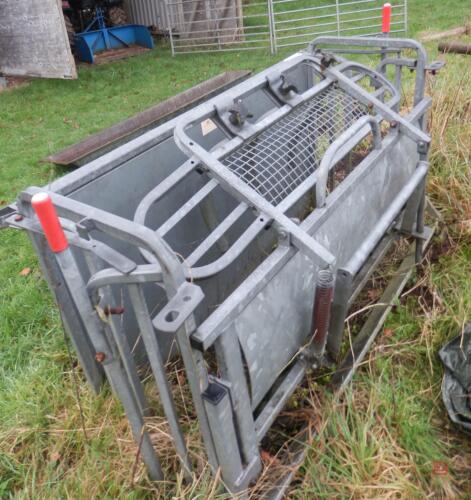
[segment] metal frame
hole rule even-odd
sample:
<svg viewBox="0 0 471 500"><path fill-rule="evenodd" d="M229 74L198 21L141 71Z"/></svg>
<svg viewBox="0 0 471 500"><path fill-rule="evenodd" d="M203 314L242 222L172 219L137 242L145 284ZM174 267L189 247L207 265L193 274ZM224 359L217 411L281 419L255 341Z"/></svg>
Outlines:
<svg viewBox="0 0 471 500"><path fill-rule="evenodd" d="M384 2L377 0L333 1L323 5L307 5L301 0L259 0L243 6L232 13L220 8L213 0L189 0L185 2L178 0L166 0L167 19L179 20L172 25L168 20L169 34L173 54L220 51L244 51L268 49L272 55L287 48L303 47L315 37L324 35L347 36L373 36L381 34L381 11ZM391 34L407 33L407 0L401 0L393 4ZM184 7L192 12L194 19L187 20L183 11ZM191 30L193 23L198 23L199 30Z"/></svg>
<svg viewBox="0 0 471 500"><path fill-rule="evenodd" d="M315 40L305 52L298 53L230 89L113 152L50 186L49 191L73 250L54 256L46 248L43 232L31 208L31 198L40 188L26 189L0 221L0 225L28 230L57 299L88 379L97 391L104 373L123 404L152 479L162 479L161 467L143 422L149 409L138 375L139 359L131 352L129 332L113 314L131 315L135 320L185 474L190 477L191 465L171 393L164 361L169 351L165 342L174 335L188 379L208 457L214 472L220 467L225 486L232 492L243 492L261 472L260 443L307 371L338 359L343 339L344 321L354 299L395 240L405 234L416 240L413 259L417 262L432 231L424 226L425 186L430 138L426 132L426 113L431 101L424 95L426 60L422 47L413 41L358 37L343 39L325 37ZM276 131L301 110L325 96L340 94L349 98L336 103L362 112L326 131L310 131L314 141L328 140L319 162L305 166L312 169L276 202L258 192L255 184L231 170L227 159L248 146L256 153L262 141L276 138ZM185 153L183 161L136 202L134 221L74 199L101 179L113 175L148 148L173 142ZM353 347L358 351L339 365L340 371L333 381L343 387L366 352L389 311L387 307L373 313ZM397 112L402 90L400 69L412 65L401 53L412 49L417 53L414 107L406 116ZM359 142L371 139L367 155L334 186L336 169ZM191 217L198 209L206 231L180 258L177 254L178 235L193 231ZM338 53L363 51L384 56L376 71L345 59ZM321 270L335 277L332 302L315 309L320 294L318 274ZM398 278L385 292L390 299L401 289L414 264L408 256ZM322 314L329 333L316 341ZM388 65L399 69L390 83L384 70ZM160 292L166 299L157 309L151 301ZM122 312L121 294L130 297ZM279 496L288 480L275 487ZM287 152L296 147L296 141L286 144ZM165 216L155 218L156 206ZM262 173L264 159L257 166Z"/></svg>

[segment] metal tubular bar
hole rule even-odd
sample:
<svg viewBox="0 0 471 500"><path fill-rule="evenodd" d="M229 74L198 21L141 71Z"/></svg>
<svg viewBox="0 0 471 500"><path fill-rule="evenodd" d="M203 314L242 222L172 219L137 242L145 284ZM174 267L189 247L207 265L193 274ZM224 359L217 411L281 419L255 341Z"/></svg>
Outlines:
<svg viewBox="0 0 471 500"><path fill-rule="evenodd" d="M305 17L297 19L292 19L277 21L277 25L285 24L289 23L290 25L295 22L302 21L317 20L327 18L331 18L337 15L333 12L332 14L322 15L319 16ZM290 28L283 28L277 29L277 32L299 29L310 28L318 25L317 23L301 26L294 26ZM324 27L325 24L318 24ZM329 25L333 23L328 23Z"/></svg>
<svg viewBox="0 0 471 500"><path fill-rule="evenodd" d="M324 33L329 33L332 31L328 30L329 31L319 32L316 31L308 33L304 33L297 35L291 35L282 37L278 37L279 40L283 40L295 38L307 37L311 37L321 35ZM340 30L342 32L359 31L365 29L375 28L379 28L379 25L374 24L370 25L357 27L347 27ZM337 24L333 22L334 23L327 23L316 25L317 26L325 26ZM401 24L398 22L394 22L390 24L392 25ZM364 36L368 36L366 33Z"/></svg>
<svg viewBox="0 0 471 500"><path fill-rule="evenodd" d="M266 42L268 45L269 39L267 38L261 38L263 39L249 40L231 41L231 45L235 46L249 44L253 43ZM214 42L207 42L209 43L191 44L187 45L183 45L175 44L175 48L205 47L215 45L219 47L220 43ZM260 34L269 35L269 31ZM250 49L248 46L244 49ZM217 49L220 51L225 49ZM259 49L259 46L254 48ZM235 50L233 48L228 50Z"/></svg>
<svg viewBox="0 0 471 500"><path fill-rule="evenodd" d="M368 260L362 267L354 279L352 286L352 291L348 301L349 306L354 302L356 298L368 281L374 271L390 249L393 243L397 240L398 236L394 229L393 229L390 234L387 234L379 244Z"/></svg>
<svg viewBox="0 0 471 500"><path fill-rule="evenodd" d="M224 482L232 493L239 491L240 487L240 480L243 475L243 465L240 455L237 451L239 447L233 420L233 414L229 390L221 384L211 381L203 396L203 401L214 441L217 458L221 471Z"/></svg>
<svg viewBox="0 0 471 500"><path fill-rule="evenodd" d="M305 362L299 359L289 370L288 374L286 375L278 388L260 413L255 422L255 429L258 441L260 442L263 438L284 406L303 378L306 372L307 367Z"/></svg>
<svg viewBox="0 0 471 500"><path fill-rule="evenodd" d="M340 36L340 13L339 0L336 0L335 5L336 14L337 32L337 36Z"/></svg>
<svg viewBox="0 0 471 500"><path fill-rule="evenodd" d="M198 262L206 253L227 231L246 211L248 209L248 205L244 203L240 203L205 239L185 260L188 265L192 266Z"/></svg>
<svg viewBox="0 0 471 500"><path fill-rule="evenodd" d="M173 24L170 19L169 6L170 5L168 1L164 1L163 3L164 9L164 14L169 33L170 43L172 55L173 57L175 54L174 45L173 32L173 28L172 24Z"/></svg>
<svg viewBox="0 0 471 500"><path fill-rule="evenodd" d="M261 24L259 25L252 25L244 26L244 35L246 35L245 30L250 29L266 28L269 24ZM218 32L230 31L233 32L235 28L230 27L226 27L228 28L218 28ZM192 34L196 34L205 33L208 37L207 33L209 32L206 30L192 30L191 32ZM198 39L198 37L195 38Z"/></svg>
<svg viewBox="0 0 471 500"><path fill-rule="evenodd" d="M326 36L318 38L312 42L309 47L309 51L314 52L314 49L320 45L330 44L331 45L351 45L368 47L389 48L397 49L401 50L406 49L416 50L417 56L416 77L414 95L414 106L418 105L424 96L425 86L425 70L427 62L427 54L423 46L414 40L410 39L400 39L376 37L371 37L367 39L363 37L352 37L338 38Z"/></svg>
<svg viewBox="0 0 471 500"><path fill-rule="evenodd" d="M364 104L372 104L377 111L386 119L390 121L396 121L403 132L412 139L417 142L422 142L426 144L430 144L430 136L422 131L378 99L362 89L363 88L353 82L341 72L332 68L327 68L325 71L334 78L337 77L339 86L353 97L357 98L359 100Z"/></svg>
<svg viewBox="0 0 471 500"><path fill-rule="evenodd" d="M87 284L87 288L90 292L107 285L124 285L151 282L158 284L162 283L162 274L159 266L152 264L147 264L143 265L137 266L135 270L128 274L123 274L122 272L112 268L103 269L92 275Z"/></svg>
<svg viewBox="0 0 471 500"><path fill-rule="evenodd" d="M152 324L149 313L141 287L138 285L129 285L128 290L130 298L144 343L151 368L156 381L159 395L167 420L169 424L177 452L182 463L185 475L187 479L191 479L191 465L188 454L183 433L178 420L178 417L166 375L164 363L162 359L158 338Z"/></svg>
<svg viewBox="0 0 471 500"><path fill-rule="evenodd" d="M276 27L274 21L273 1L271 0L267 0L268 12L269 21L270 41L270 51L272 55L276 54Z"/></svg>
<svg viewBox="0 0 471 500"><path fill-rule="evenodd" d="M356 0L354 1L342 2L341 4L342 6L355 5L367 3L373 3L376 1L374 0ZM289 3L298 1L300 0L274 0L275 5L276 4ZM328 5L315 7L318 9L323 9L333 7L335 7L335 4L330 4Z"/></svg>
<svg viewBox="0 0 471 500"><path fill-rule="evenodd" d="M421 237L424 231L424 221L425 199L425 177L420 186L419 193L420 199L417 214L416 230L418 237L416 238L415 259L416 264L420 263L422 259L423 249L423 240Z"/></svg>
<svg viewBox="0 0 471 500"><path fill-rule="evenodd" d="M262 217L256 219L232 245L226 253L212 263L202 266L193 268L190 275L187 277L194 279L203 279L214 275L224 269L234 261L257 236L264 227L266 227L267 219Z"/></svg>
<svg viewBox="0 0 471 500"><path fill-rule="evenodd" d="M277 31L291 31L295 29L301 29L316 28L326 26L330 26L337 25L336 21L331 22L321 23L315 23L311 25L300 26L295 28L287 28ZM376 28L380 29L380 24L368 24L364 25L352 27L346 27L340 28L340 32L351 31L358 31L371 28ZM381 16L371 16L363 18L348 20L342 20L342 26L348 23L356 23L364 21L379 20L381 19ZM400 21L395 21L390 23L393 25L398 25L403 23ZM309 35L311 33L305 33L299 36ZM316 33L315 30L311 35ZM330 29L329 33L333 31Z"/></svg>
<svg viewBox="0 0 471 500"><path fill-rule="evenodd" d="M290 9L282 11L276 12L275 11L275 16L289 15L290 14L304 12L309 12L319 10L326 10L331 8L335 9L336 4L329 4L331 5L323 6L316 6L298 9ZM371 3L371 0L367 0L366 2L361 0L360 0L356 3L360 4L361 3ZM349 3L342 3L342 7L344 5L349 5ZM274 3L275 5L279 3L281 3L276 1ZM335 11L334 14L332 15L335 15ZM352 4L354 3L353 1Z"/></svg>
<svg viewBox="0 0 471 500"><path fill-rule="evenodd" d="M145 226L146 216L150 207L187 177L194 169L194 165L189 161L188 161L174 171L146 195L139 204L135 212L134 221Z"/></svg>
<svg viewBox="0 0 471 500"><path fill-rule="evenodd" d="M356 274L369 255L376 246L383 235L391 225L418 185L422 182L426 175L428 170L428 162L420 161L416 169L402 189L384 213L368 237L357 250L345 267L352 275Z"/></svg>
<svg viewBox="0 0 471 500"><path fill-rule="evenodd" d="M262 48L258 46L256 47L237 47L236 49L232 48L225 49L219 48L218 47L218 52L233 52L235 49L238 52L244 51L259 50ZM209 49L205 50L193 50L179 51L178 54L184 54L205 53L213 53L215 49Z"/></svg>
<svg viewBox="0 0 471 500"><path fill-rule="evenodd" d="M408 202L405 208L400 224L399 231L403 233L410 234L416 233L417 217L420 203L421 195L423 191L422 186L418 186L416 190Z"/></svg>
<svg viewBox="0 0 471 500"><path fill-rule="evenodd" d="M289 28L281 28L277 30L276 29L277 33L284 33L288 31L297 31L305 29L316 28L320 26L330 26L334 24L338 24L335 22L329 22L331 23L313 24L307 24L303 26L292 26ZM309 36L309 33L303 33L302 36ZM303 22L307 19L302 19Z"/></svg>
<svg viewBox="0 0 471 500"><path fill-rule="evenodd" d="M218 186L217 180L211 179L186 202L169 218L155 231L161 238L165 235L192 210Z"/></svg>
<svg viewBox="0 0 471 500"><path fill-rule="evenodd" d="M334 160L341 148L366 126L370 126L373 133L373 144L375 149L380 149L381 145L381 134L378 122L373 116L363 116L353 125L338 137L329 147L323 157L317 173L316 192L316 204L318 208L324 206L325 202L328 176L328 172L332 168ZM360 135L360 140L363 138Z"/></svg>
<svg viewBox="0 0 471 500"><path fill-rule="evenodd" d="M143 416L149 416L150 408L137 372L132 353L125 334L117 318L110 314L107 318L107 322L103 324L104 329L109 330L113 338L126 373L129 380L129 384L132 390L138 405ZM110 291L105 288L103 291L103 303L112 304Z"/></svg>
<svg viewBox="0 0 471 500"><path fill-rule="evenodd" d="M408 30L408 1L406 0L404 0L404 31L407 37L408 34L407 32Z"/></svg>
<svg viewBox="0 0 471 500"><path fill-rule="evenodd" d="M266 13L256 13L254 14L244 14L244 19L258 18L262 18L265 14ZM233 16L231 17L222 17L217 19L217 21L231 21L239 18L237 16ZM190 25L194 23L194 21L187 21L180 24L183 26ZM207 12L208 11L204 11L200 10L199 13L204 13L206 16ZM200 23L203 21L195 21ZM194 11L197 12L199 11Z"/></svg>
<svg viewBox="0 0 471 500"><path fill-rule="evenodd" d="M308 25L298 26L294 26L287 28L278 29L277 32L281 32L298 31L304 29L316 28L320 27L337 25L337 21L331 21L333 22L317 23ZM381 16L370 16L365 18L346 20L341 21L343 24L380 19L383 17ZM369 28L381 27L375 24L374 25L358 26L351 28L347 27L343 28L339 28L339 32L358 30ZM302 33L298 35L298 37L307 36L312 36L312 33ZM279 37L281 39L294 38L296 35L289 35L291 36ZM399 22L392 22L391 25L396 24L402 24ZM323 17L332 17L336 14L332 14L332 16L320 16Z"/></svg>
<svg viewBox="0 0 471 500"><path fill-rule="evenodd" d="M295 42L282 44L278 44L278 47L282 48L283 47L291 47L303 45L307 40L303 40L301 41ZM307 35L311 38L314 36L318 37L321 35L326 35L332 33L329 29L328 31L318 32L314 32ZM369 37L377 36L378 32L374 31L375 32L369 32L358 35L359 38L366 37L371 38ZM370 26L364 27L364 29L375 28L380 28L380 26L372 25L374 26ZM390 33L402 33L404 30L391 30ZM352 31L352 28L341 29L341 32L348 32ZM391 23L392 25L399 23ZM347 52L352 53L351 50ZM360 52L363 53L365 52Z"/></svg>
<svg viewBox="0 0 471 500"><path fill-rule="evenodd" d="M255 32L249 33L244 33L244 38L247 36L252 37L262 35L266 35L270 32L265 30L269 28L269 25L260 25L259 28L264 28L264 32L260 30ZM203 31L199 32L195 31L192 31L192 34L199 33L206 33L206 36L192 36L191 38L185 39L185 38L180 41L185 42L190 40L192 41L207 40L208 38L207 31ZM232 33L228 34L220 34L220 38L224 39L225 38L232 38ZM230 44L235 43L239 43L238 41L231 40ZM232 27L225 29L233 31ZM240 43L243 43L244 43L243 39ZM254 26L249 27L254 29ZM208 42L211 43L217 43L215 42ZM220 30L223 31L225 30Z"/></svg>
<svg viewBox="0 0 471 500"><path fill-rule="evenodd" d="M366 12L381 11L383 7L384 6L377 6L379 7L374 7L362 9L354 10L356 11L340 11L340 16L346 15L362 13ZM394 4L394 10L392 13L392 18L395 14L396 16L402 14L397 12L398 9L404 8L404 4Z"/></svg>

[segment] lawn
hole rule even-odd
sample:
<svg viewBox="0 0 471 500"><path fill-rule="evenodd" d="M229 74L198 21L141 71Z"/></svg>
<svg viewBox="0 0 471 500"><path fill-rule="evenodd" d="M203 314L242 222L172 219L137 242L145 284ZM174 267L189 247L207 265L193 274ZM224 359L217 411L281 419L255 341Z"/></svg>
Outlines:
<svg viewBox="0 0 471 500"><path fill-rule="evenodd" d="M403 297L388 321L366 364L341 401L323 393L311 410L318 434L293 486L292 498L342 497L371 498L471 497L471 443L450 424L441 402L440 389L442 370L436 353L446 340L456 336L471 314L471 56L447 55L444 71L429 80L428 89L434 100L431 121L433 138L428 193L444 217L444 233L436 242L430 257L418 271L419 286ZM121 408L105 390L98 398L90 391L77 368L81 406L86 430L84 435L69 357L58 314L25 234L12 231L0 231L0 498L45 498L143 497L208 498L217 496L206 467L194 486L183 486L179 475L155 489L142 471L132 474L136 452ZM172 58L168 49L163 47L143 56L94 68L80 67L78 81L35 80L15 90L0 93L0 207L10 201L27 185L44 185L66 171L40 161L44 157L203 80L229 69L250 69L256 71L270 65L285 54L272 57L262 52L181 56ZM461 24L471 11L468 0L411 0L409 12L411 37L423 31L446 29ZM434 474L434 463L438 461L449 467L445 475ZM435 42L426 45L431 60L437 57Z"/></svg>

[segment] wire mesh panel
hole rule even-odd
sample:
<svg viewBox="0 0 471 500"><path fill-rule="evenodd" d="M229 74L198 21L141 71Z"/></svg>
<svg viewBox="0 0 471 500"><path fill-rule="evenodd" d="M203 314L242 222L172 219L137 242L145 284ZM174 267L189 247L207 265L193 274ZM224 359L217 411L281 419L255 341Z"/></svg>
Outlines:
<svg viewBox="0 0 471 500"><path fill-rule="evenodd" d="M239 177L268 201L276 205L286 198L290 193L315 171L329 145L356 120L365 113L365 108L343 91L337 88L328 88L309 101L301 105L286 117L282 119L224 159L223 163Z"/></svg>
<svg viewBox="0 0 471 500"><path fill-rule="evenodd" d="M272 0L273 6L273 16L274 44L276 48L299 46L304 46L317 36L327 34L342 36L353 36L381 34L383 0L356 0L350 1L314 0ZM407 0L400 0L392 3L391 33L405 32L407 28Z"/></svg>

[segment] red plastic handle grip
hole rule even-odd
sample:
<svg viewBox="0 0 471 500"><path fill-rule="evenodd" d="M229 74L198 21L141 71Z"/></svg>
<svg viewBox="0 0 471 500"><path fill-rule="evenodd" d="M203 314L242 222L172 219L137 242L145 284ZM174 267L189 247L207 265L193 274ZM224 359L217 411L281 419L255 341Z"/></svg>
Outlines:
<svg viewBox="0 0 471 500"><path fill-rule="evenodd" d="M40 221L50 248L55 253L59 253L67 249L69 245L62 227L59 220L57 213L50 197L47 193L37 193L32 198L31 203L34 210Z"/></svg>
<svg viewBox="0 0 471 500"><path fill-rule="evenodd" d="M383 5L382 14L382 33L389 33L390 31L391 23L392 7L390 3L386 3Z"/></svg>

